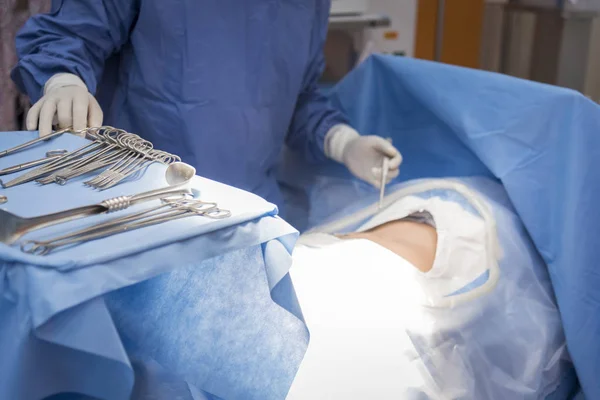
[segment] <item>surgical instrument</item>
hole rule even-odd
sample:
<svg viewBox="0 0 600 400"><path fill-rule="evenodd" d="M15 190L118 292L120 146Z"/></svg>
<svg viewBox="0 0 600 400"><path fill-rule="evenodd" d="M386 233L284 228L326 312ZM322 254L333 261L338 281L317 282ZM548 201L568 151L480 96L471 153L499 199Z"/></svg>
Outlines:
<svg viewBox="0 0 600 400"><path fill-rule="evenodd" d="M95 141L54 161L26 173L6 183L0 182L3 187L7 188L35 180L41 184L57 183L63 185L71 179L102 169L106 169L93 178L84 183L95 189L103 190L112 187L155 162L167 165L181 160L178 156L162 151L154 149L152 143L126 131L108 126L97 128L89 128L80 132L86 133L86 137Z"/></svg>
<svg viewBox="0 0 600 400"><path fill-rule="evenodd" d="M162 199L164 204L153 208L122 217L117 218L55 238L43 241L30 240L21 243L21 250L27 253L39 255L45 255L57 248L98 239L125 232L179 219L192 216L202 216L215 219L227 218L231 215L230 211L217 208L217 203L209 203L198 200L176 200Z"/></svg>
<svg viewBox="0 0 600 400"><path fill-rule="evenodd" d="M69 151L65 150L60 150L56 150L48 151L45 158L40 159L24 163L18 164L14 166L8 167L0 170L0 176L14 173L48 163L61 157Z"/></svg>
<svg viewBox="0 0 600 400"><path fill-rule="evenodd" d="M84 217L123 210L132 205L163 197L180 195L192 192L186 186L195 175L195 168L185 163L177 162L168 166L164 176L169 186L129 196L121 196L107 199L97 204L80 207L54 213L31 218L23 218L0 209L0 243L11 244L30 231Z"/></svg>
<svg viewBox="0 0 600 400"><path fill-rule="evenodd" d="M46 141L57 136L61 135L66 132L71 132L73 128L68 128L56 131L46 136L37 138L22 144L6 150L0 152L0 158L19 151L29 147L40 142Z"/></svg>
<svg viewBox="0 0 600 400"><path fill-rule="evenodd" d="M167 165L173 162L179 161L178 157L165 152L151 149L147 154L142 156L138 155L121 160L91 180L84 182L84 184L93 188L102 190L107 189L117 184L128 177L133 175L145 168L151 163L157 161Z"/></svg>
<svg viewBox="0 0 600 400"><path fill-rule="evenodd" d="M33 170L29 171L10 181L5 183L0 180L0 184L5 188L9 188L15 186L32 181L52 173L65 167L77 163L81 157L94 153L104 146L104 144L100 142L93 142L74 151L70 152L55 160L45 165L43 165Z"/></svg>
<svg viewBox="0 0 600 400"><path fill-rule="evenodd" d="M389 169L389 164L390 160L389 158L384 156L383 158L381 172L381 178L380 195L379 200L378 207L379 211L383 206L383 199L384 199L387 177ZM391 138L387 138L386 140L391 143L393 143L392 142Z"/></svg>
<svg viewBox="0 0 600 400"><path fill-rule="evenodd" d="M55 172L54 181L62 185L68 179L85 174L92 170L109 167L97 176L83 183L95 189L103 190L112 187L128 177L133 175L155 162L159 162L166 165L181 161L178 156L154 149L152 143L134 134L112 128L108 127L98 129L97 135L105 136L107 141L111 142L111 152L100 158L95 157L95 161L76 170L71 170L66 173L62 171ZM116 137L109 135L117 131Z"/></svg>
<svg viewBox="0 0 600 400"><path fill-rule="evenodd" d="M40 184L58 183L64 185L68 180L108 166L119 161L121 157L131 152L135 152L138 142L145 142L136 135L130 134L124 131L108 127L104 130L96 132L95 139L98 145L92 149L94 151L87 152L86 157L82 157L67 163L64 166L60 164L54 167L54 171L51 175L36 180ZM125 136L131 140L120 140ZM152 147L151 143L147 142L149 147Z"/></svg>

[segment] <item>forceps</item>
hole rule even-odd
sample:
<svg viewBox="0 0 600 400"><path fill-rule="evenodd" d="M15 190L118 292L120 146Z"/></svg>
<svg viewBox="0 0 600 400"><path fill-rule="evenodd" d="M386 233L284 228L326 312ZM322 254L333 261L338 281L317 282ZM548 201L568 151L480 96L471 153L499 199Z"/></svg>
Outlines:
<svg viewBox="0 0 600 400"><path fill-rule="evenodd" d="M184 218L196 215L216 219L229 218L231 211L219 209L216 203L206 202L199 200L174 200L162 198L163 204L150 209L138 212L122 217L113 219L99 224L44 241L29 240L21 243L21 250L26 253L38 255L46 255L55 249L99 239L117 234Z"/></svg>
<svg viewBox="0 0 600 400"><path fill-rule="evenodd" d="M378 210L382 209L385 192L387 177L389 169L389 164L390 160L389 158L384 156L383 159L382 163L381 176L380 197L379 196ZM392 139L391 138L387 138L386 140L391 143L392 143Z"/></svg>
<svg viewBox="0 0 600 400"><path fill-rule="evenodd" d="M48 163L61 157L69 151L62 149L58 150L47 151L45 158L40 159L24 163L19 164L9 167L0 170L0 176L5 175L11 174L17 172L44 164Z"/></svg>
<svg viewBox="0 0 600 400"><path fill-rule="evenodd" d="M95 215L120 211L136 204L142 203L156 199L189 193L194 193L187 185L195 175L196 169L186 163L174 163L169 166L165 172L165 176L168 186L132 195L114 197L95 204L69 209L36 217L23 218L4 210L0 209L0 243L12 244L22 236L31 231L77 219Z"/></svg>
<svg viewBox="0 0 600 400"><path fill-rule="evenodd" d="M19 151L31 146L40 142L46 141L57 136L61 135L66 132L70 132L73 128L67 128L54 132L46 136L37 138L22 144L6 150L0 152L0 158Z"/></svg>
<svg viewBox="0 0 600 400"><path fill-rule="evenodd" d="M96 143L92 143L77 150L69 152L45 165L40 166L17 177L6 183L3 183L0 179L0 185L4 188L8 188L35 180L50 173L62 167L63 165L75 163L78 157L89 153L95 151L93 147L99 144Z"/></svg>

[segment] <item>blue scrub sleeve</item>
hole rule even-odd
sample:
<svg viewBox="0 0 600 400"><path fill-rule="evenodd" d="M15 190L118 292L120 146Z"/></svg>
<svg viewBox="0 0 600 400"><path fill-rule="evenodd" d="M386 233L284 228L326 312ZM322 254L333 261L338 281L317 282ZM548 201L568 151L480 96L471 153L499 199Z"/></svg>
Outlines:
<svg viewBox="0 0 600 400"><path fill-rule="evenodd" d="M308 162L320 162L326 159L324 151L324 142L327 132L335 125L347 122L346 118L332 106L328 99L319 89L319 80L323 72L325 65L323 49L327 33L330 5L330 0L316 0L316 15L312 31L311 46L311 56L310 61L305 72L303 89L299 95L289 131L286 140L287 145L292 149L304 154Z"/></svg>
<svg viewBox="0 0 600 400"><path fill-rule="evenodd" d="M16 45L19 62L13 70L11 76L19 88L28 94L34 103L43 95L43 88L48 79L58 73L71 73L80 77L86 84L90 93L95 93L98 82L102 74L106 59L118 51L128 40L130 30L137 16L139 8L138 0L53 0L50 13L36 15L29 19L16 37Z"/></svg>

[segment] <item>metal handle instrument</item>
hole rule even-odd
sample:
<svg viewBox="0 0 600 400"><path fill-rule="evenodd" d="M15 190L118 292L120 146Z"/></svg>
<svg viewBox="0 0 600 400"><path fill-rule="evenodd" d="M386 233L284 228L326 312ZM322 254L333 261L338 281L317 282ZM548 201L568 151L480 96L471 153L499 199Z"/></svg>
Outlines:
<svg viewBox="0 0 600 400"><path fill-rule="evenodd" d="M169 199L163 199L163 204L144 211L138 212L122 217L113 219L99 224L44 241L26 241L21 244L21 250L27 253L39 255L45 255L57 248L69 246L110 236L117 234L192 216L202 216L215 219L229 218L231 211L218 209L216 203L209 203L198 200L175 200Z"/></svg>
<svg viewBox="0 0 600 400"><path fill-rule="evenodd" d="M164 173L169 186L129 196L121 196L105 200L98 204L80 207L42 216L30 218L22 218L0 209L0 243L11 244L27 233L35 230L84 217L122 210L136 204L164 197L191 194L191 190L185 187L195 174L195 168L185 163L178 162L170 165Z"/></svg>
<svg viewBox="0 0 600 400"><path fill-rule="evenodd" d="M94 128L88 128L74 133L79 134L84 134L87 139L93 140L93 142L66 154L62 157L31 170L5 183L0 180L0 186L8 188L35 180L42 185L56 183L63 185L72 179L103 170L92 178L84 182L86 186L100 190L104 190L114 186L135 175L142 172L153 163L160 163L166 165L181 161L180 157L154 148L152 143L135 134L119 129L108 126ZM47 140L47 136L28 143ZM9 152L17 150L16 148L8 150ZM29 144L23 144L21 148Z"/></svg>
<svg viewBox="0 0 600 400"><path fill-rule="evenodd" d="M378 206L378 209L382 209L383 205L383 201L385 194L386 183L387 181L387 177L389 170L389 164L390 160L389 158L384 156L383 158L381 172L381 179L380 194ZM391 138L387 138L386 140L391 143L392 143L392 139Z"/></svg>
<svg viewBox="0 0 600 400"><path fill-rule="evenodd" d="M63 133L72 131L72 128L66 128L52 133L46 136L37 138L22 144L6 150L0 152L0 158L8 155L22 150L40 142L46 141L55 137L63 134Z"/></svg>
<svg viewBox="0 0 600 400"><path fill-rule="evenodd" d="M64 150L55 150L47 152L45 158L40 159L20 164L5 168L0 171L0 176L6 175L14 173L48 163L61 157L68 152Z"/></svg>

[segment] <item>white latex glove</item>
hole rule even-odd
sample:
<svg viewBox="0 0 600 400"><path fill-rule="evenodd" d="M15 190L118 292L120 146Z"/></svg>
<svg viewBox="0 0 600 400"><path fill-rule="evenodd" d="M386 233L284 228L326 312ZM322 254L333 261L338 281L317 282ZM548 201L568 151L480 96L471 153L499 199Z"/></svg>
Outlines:
<svg viewBox="0 0 600 400"><path fill-rule="evenodd" d="M328 157L343 164L357 177L369 183L378 188L381 186L381 172L383 157L388 157L390 160L386 184L399 175L399 167L402 161L402 157L400 153L393 145L383 138L378 136L361 136L352 128L346 125L336 125L327 133L325 141L325 152Z"/></svg>
<svg viewBox="0 0 600 400"><path fill-rule="evenodd" d="M45 86L44 95L28 112L26 124L28 130L39 129L39 133L42 137L51 133L53 124L58 125L59 129L71 127L76 131L91 127L102 126L103 113L97 101L89 92L84 82L77 76L70 74L57 74L50 79Z"/></svg>

